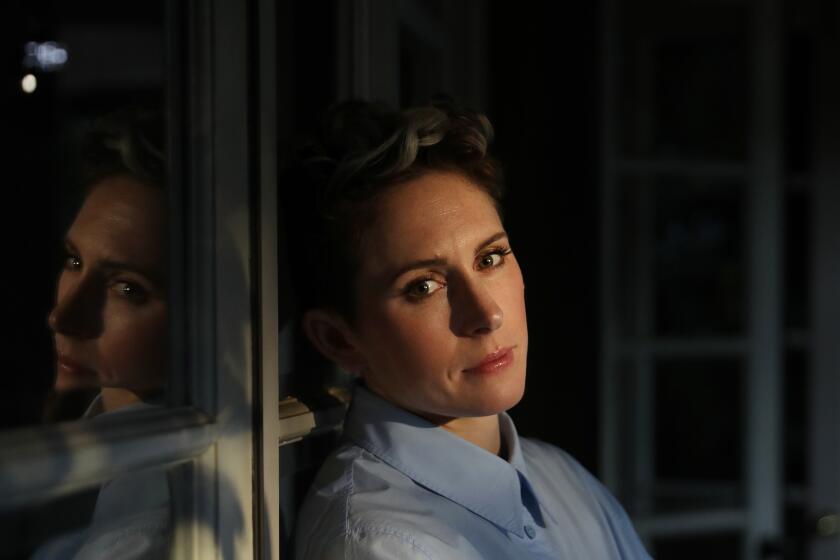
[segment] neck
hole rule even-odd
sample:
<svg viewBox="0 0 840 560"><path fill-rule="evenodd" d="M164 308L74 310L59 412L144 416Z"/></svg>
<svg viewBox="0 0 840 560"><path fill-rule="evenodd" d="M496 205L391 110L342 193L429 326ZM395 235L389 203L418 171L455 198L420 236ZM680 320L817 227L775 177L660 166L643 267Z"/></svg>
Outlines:
<svg viewBox="0 0 840 560"><path fill-rule="evenodd" d="M456 418L420 412L398 404L396 400L388 398L384 393L368 384L366 384L367 389L382 398L401 408L426 419L453 434L473 444L478 446L495 455L499 456L501 452L501 433L498 414L479 417L462 417Z"/></svg>
<svg viewBox="0 0 840 560"><path fill-rule="evenodd" d="M132 404L142 402L142 399L135 393L127 389L110 387L102 387L101 392L102 412L110 412Z"/></svg>
<svg viewBox="0 0 840 560"><path fill-rule="evenodd" d="M482 417L469 417L450 419L435 422L442 428L459 437L482 448L495 455L499 455L501 451L501 439L498 415Z"/></svg>

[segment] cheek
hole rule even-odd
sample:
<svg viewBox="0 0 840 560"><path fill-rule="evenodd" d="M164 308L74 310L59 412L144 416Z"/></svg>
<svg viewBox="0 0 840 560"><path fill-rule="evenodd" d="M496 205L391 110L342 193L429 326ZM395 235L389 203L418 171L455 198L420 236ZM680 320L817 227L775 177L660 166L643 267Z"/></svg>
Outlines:
<svg viewBox="0 0 840 560"><path fill-rule="evenodd" d="M56 285L56 296L57 300L61 298L67 290L68 284L68 275L66 270L62 269L58 277Z"/></svg>
<svg viewBox="0 0 840 560"><path fill-rule="evenodd" d="M524 290L520 289L519 290L511 294L508 301L509 301L508 305L511 310L511 314L513 315L512 319L516 322L517 326L525 330L525 334L527 334L527 316L524 293Z"/></svg>
<svg viewBox="0 0 840 560"><path fill-rule="evenodd" d="M116 304L106 312L105 330L99 340L99 351L101 360L100 369L105 384L129 388L150 388L160 386L165 376L168 363L168 329L166 313L164 308L139 310L121 309L122 304Z"/></svg>
<svg viewBox="0 0 840 560"><path fill-rule="evenodd" d="M505 310L506 318L510 321L516 323L516 326L526 327L526 311L524 291L524 281L518 265L510 271L510 275L506 280L503 286L500 287L500 294L504 298L503 309Z"/></svg>
<svg viewBox="0 0 840 560"><path fill-rule="evenodd" d="M66 270L62 269L58 277L56 284L55 298L53 307L50 311L54 311L57 306L64 300L77 280L74 276Z"/></svg>
<svg viewBox="0 0 840 560"><path fill-rule="evenodd" d="M385 310L379 317L375 317L373 323L379 327L367 337L375 346L369 354L374 357L371 365L394 371L396 375L412 372L416 375L439 370L447 366L446 357L451 354L451 350L454 340L448 327L449 315L447 309L441 309L432 302L428 302L423 308L414 308L394 310Z"/></svg>

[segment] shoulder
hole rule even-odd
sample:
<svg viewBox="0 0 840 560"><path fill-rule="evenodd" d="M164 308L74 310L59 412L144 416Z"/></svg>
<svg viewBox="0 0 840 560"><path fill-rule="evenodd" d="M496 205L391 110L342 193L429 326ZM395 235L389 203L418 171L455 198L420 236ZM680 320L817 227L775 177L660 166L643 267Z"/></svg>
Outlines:
<svg viewBox="0 0 840 560"><path fill-rule="evenodd" d="M555 446L539 440L527 438L520 438L523 454L529 471L535 476L549 476L555 479L559 477L567 483L584 487L600 498L604 494L610 495L608 491L589 471L567 452Z"/></svg>
<svg viewBox="0 0 840 560"><path fill-rule="evenodd" d="M552 481L552 486L558 486L563 488L576 490L600 501L608 491L592 474L567 452L555 446L539 440L527 438L520 438L522 451L530 476L538 480L547 481Z"/></svg>
<svg viewBox="0 0 840 560"><path fill-rule="evenodd" d="M577 519L578 524L582 524L583 518L587 518L589 527L596 541L604 537L617 552L620 558L650 559L622 505L602 483L568 453L550 444L537 440L521 438L521 446L531 481L536 488L540 499L560 516L573 514Z"/></svg>
<svg viewBox="0 0 840 560"><path fill-rule="evenodd" d="M345 559L434 559L439 558L424 512L423 496L430 494L403 475L363 449L351 444L339 449L326 461L312 485L299 515L295 536L296 557L300 560Z"/></svg>

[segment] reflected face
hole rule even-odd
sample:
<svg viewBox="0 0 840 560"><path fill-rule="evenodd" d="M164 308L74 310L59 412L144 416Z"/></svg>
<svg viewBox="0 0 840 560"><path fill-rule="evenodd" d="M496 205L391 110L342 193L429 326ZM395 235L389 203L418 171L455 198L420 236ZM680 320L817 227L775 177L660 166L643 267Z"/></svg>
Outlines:
<svg viewBox="0 0 840 560"><path fill-rule="evenodd" d="M368 387L389 401L434 421L492 415L511 408L521 399L524 389L528 339L522 275L491 197L460 175L434 172L392 189L378 204L378 220L365 231L360 270L357 280L357 314L352 330L353 343L364 357L360 369Z"/></svg>
<svg viewBox="0 0 840 560"><path fill-rule="evenodd" d="M66 258L59 278L56 303L48 318L49 325L54 334L57 362L56 390L61 391L84 387L117 387L127 389L141 398L162 389L168 363L168 353L165 230L165 195L164 190L145 185L128 176L114 176L102 180L92 188L66 236Z"/></svg>

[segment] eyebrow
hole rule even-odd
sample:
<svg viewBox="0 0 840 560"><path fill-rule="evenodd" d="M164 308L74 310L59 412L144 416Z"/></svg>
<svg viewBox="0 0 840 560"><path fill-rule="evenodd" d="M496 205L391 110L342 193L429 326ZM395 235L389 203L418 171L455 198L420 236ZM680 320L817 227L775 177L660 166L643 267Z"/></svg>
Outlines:
<svg viewBox="0 0 840 560"><path fill-rule="evenodd" d="M392 276L392 284L401 276L406 273L416 269L438 266L443 266L449 263L445 258L432 258L413 261L399 268ZM492 235L477 245L475 252L476 257L480 251L489 245L501 239L509 237L506 232L501 231Z"/></svg>
<svg viewBox="0 0 840 560"><path fill-rule="evenodd" d="M133 273L142 276L154 284L158 284L160 280L156 275L145 269L118 260L110 259L104 259L98 263L100 267L108 271L124 271ZM65 237L65 244L66 250L77 255L79 251L70 239Z"/></svg>

